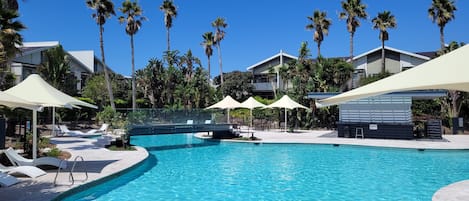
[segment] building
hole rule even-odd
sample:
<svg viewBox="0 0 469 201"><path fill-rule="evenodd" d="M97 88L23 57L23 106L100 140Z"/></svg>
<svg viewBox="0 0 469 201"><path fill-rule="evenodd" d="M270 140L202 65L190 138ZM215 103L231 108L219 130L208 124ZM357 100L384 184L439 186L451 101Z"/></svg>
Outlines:
<svg viewBox="0 0 469 201"><path fill-rule="evenodd" d="M274 90L282 90L292 85L285 85L289 81L282 80L279 71L280 67L289 64L292 60L296 60L299 58L281 51L277 54L246 68L253 74L253 94L267 98L273 98ZM436 57L436 52L422 52L414 53L389 47L385 46L385 71L392 73L397 73L421 64ZM361 54L353 58L353 65L355 69L352 79L352 88L356 88L360 86L360 79L369 76L375 75L381 73L381 47L379 47ZM339 57L343 59L347 57Z"/></svg>
<svg viewBox="0 0 469 201"><path fill-rule="evenodd" d="M297 60L298 58L289 54L285 53L281 50L279 53L272 56L251 66L246 69L253 74L253 79L252 83L254 87L253 94L268 98L273 98L274 94L273 90L277 90L279 89L284 90L286 86L287 81L283 80L280 75L279 70L282 66L286 66L293 60Z"/></svg>
<svg viewBox="0 0 469 201"><path fill-rule="evenodd" d="M11 71L16 77L18 83L25 79L29 75L37 72L37 68L43 63L44 59L44 55L47 50L56 47L61 44L57 41L49 41L45 42L26 42L19 48L21 52L12 60L11 65ZM85 50L83 51L65 51L69 55L70 61L70 71L74 74L77 79L77 90L81 91L84 85L85 78L94 73L102 72L104 66L101 61L101 60L94 56L94 51L90 50ZM109 72L113 71L108 67Z"/></svg>

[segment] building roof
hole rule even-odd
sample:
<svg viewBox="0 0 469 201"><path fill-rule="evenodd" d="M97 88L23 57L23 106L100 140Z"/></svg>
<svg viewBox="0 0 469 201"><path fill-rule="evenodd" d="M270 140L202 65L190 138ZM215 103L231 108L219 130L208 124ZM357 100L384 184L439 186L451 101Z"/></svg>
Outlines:
<svg viewBox="0 0 469 201"><path fill-rule="evenodd" d="M83 51L68 51L68 52L73 58L74 59L83 65L88 71L93 73L94 71L94 51L90 50L85 50Z"/></svg>
<svg viewBox="0 0 469 201"><path fill-rule="evenodd" d="M387 50L388 50L396 52L407 55L418 58L425 60L429 60L432 58L423 54L425 53L423 53L421 54L408 52L406 51L393 48L386 46L383 47ZM356 60L360 58L368 55L377 51L381 50L381 47L377 47L377 48L371 50L367 52L366 52L354 57L353 60ZM427 52L425 52L429 54L431 53Z"/></svg>
<svg viewBox="0 0 469 201"><path fill-rule="evenodd" d="M61 44L57 41L45 41L43 42L25 42L20 46L17 47L21 50L21 55L25 55L30 54L52 48L57 46Z"/></svg>
<svg viewBox="0 0 469 201"><path fill-rule="evenodd" d="M425 99L432 99L440 97L444 97L448 95L446 90L415 90L413 91L404 91L394 92L386 94L381 95L384 96L409 96L413 98L414 99L420 100ZM309 92L307 96L307 98L312 99L318 99L318 100L327 98L335 96L341 94L340 92Z"/></svg>
<svg viewBox="0 0 469 201"><path fill-rule="evenodd" d="M259 66L278 57L282 56L297 60L299 58L294 56L293 56L289 54L285 53L282 51L280 51L280 53L274 55L268 58L253 65L247 68L248 71L250 71L258 66Z"/></svg>

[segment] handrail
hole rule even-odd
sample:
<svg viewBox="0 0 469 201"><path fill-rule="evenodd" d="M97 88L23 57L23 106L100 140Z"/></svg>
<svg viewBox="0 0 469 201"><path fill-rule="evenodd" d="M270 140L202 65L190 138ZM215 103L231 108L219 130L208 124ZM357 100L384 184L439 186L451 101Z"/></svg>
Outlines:
<svg viewBox="0 0 469 201"><path fill-rule="evenodd" d="M69 181L71 181L71 186L75 184L73 183L76 181L73 174L75 169L76 165L78 159L81 159L81 162L84 162L84 158L81 156L76 156L73 163L72 167L69 171ZM67 162L66 160L62 160L59 164L59 168L57 170L56 177L55 175L54 181L54 185L57 186L57 178L61 171L62 164L63 162ZM85 173L86 176L84 180L79 180L85 182L88 178L88 172L85 163L83 163L83 165Z"/></svg>
<svg viewBox="0 0 469 201"><path fill-rule="evenodd" d="M84 160L82 156L76 156L74 160L74 162L69 174L69 181L73 182L72 183L71 185L73 185L75 181L73 174L73 172L75 168L77 160L78 159L80 158L82 163L83 162L85 161ZM88 178L88 174L87 169L85 163L84 163L83 164L86 177L84 180L80 180L82 181L86 181Z"/></svg>

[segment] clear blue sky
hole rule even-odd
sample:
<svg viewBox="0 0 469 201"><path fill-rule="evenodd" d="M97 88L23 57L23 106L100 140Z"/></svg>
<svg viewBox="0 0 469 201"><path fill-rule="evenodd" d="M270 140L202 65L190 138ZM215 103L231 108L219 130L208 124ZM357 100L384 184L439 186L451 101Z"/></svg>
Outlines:
<svg viewBox="0 0 469 201"><path fill-rule="evenodd" d="M224 73L236 70L245 71L247 67L278 53L281 49L297 57L301 41L308 41L313 57L317 55L316 44L312 39L313 32L305 30L305 26L308 22L306 16L311 16L314 10L326 11L328 16L333 20L329 35L325 37L321 50L324 57L349 56L349 34L346 30L345 20L338 20L338 14L341 10L340 0L324 0L320 1L306 0L285 1L275 0L242 0L230 1L208 0L199 1L189 0L174 0L179 12L171 30L171 49L180 51L181 55L191 48L194 55L200 58L205 67L208 62L201 45L203 32L212 31L211 22L218 16L225 18L228 24L226 37L221 43ZM47 41L59 41L66 50L94 50L96 55L100 57L98 28L91 16L93 11L87 8L84 0L25 0L20 2L20 20L29 28L22 33L26 42ZM355 37L354 54L357 55L380 46L378 31L372 29L371 19L384 10L388 10L395 15L398 27L389 31L391 39L385 43L388 46L411 52L432 51L439 49L439 29L428 17L427 10L431 4L431 0L362 0L367 6L369 17L357 30ZM142 28L135 36L136 69L144 68L150 58L161 58L166 48L166 31L163 20L163 13L158 9L163 0L140 0L139 2L148 20L144 22ZM122 0L114 0L117 15L106 22L104 37L105 42L106 62L113 70L124 75L131 75L130 37L125 34L124 27L117 22L117 16L123 15L116 9L122 5ZM456 5L458 9L455 14L456 18L445 27L445 41L469 42L469 0L457 0ZM212 68L212 77L219 74L216 50L211 60Z"/></svg>

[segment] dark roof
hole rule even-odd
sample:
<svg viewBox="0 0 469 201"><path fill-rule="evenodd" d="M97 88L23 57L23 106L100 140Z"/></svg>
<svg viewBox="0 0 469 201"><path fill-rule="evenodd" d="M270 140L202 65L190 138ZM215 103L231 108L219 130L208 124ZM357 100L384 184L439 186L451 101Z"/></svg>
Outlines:
<svg viewBox="0 0 469 201"><path fill-rule="evenodd" d="M435 51L429 51L427 52L416 52L416 54L417 54L428 57L431 59L435 58L436 56L437 58L437 52Z"/></svg>

